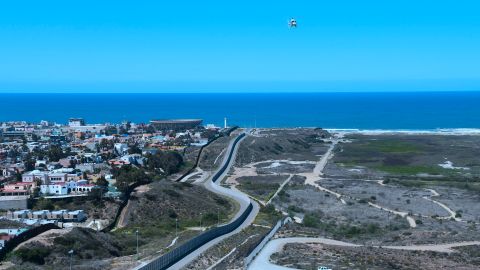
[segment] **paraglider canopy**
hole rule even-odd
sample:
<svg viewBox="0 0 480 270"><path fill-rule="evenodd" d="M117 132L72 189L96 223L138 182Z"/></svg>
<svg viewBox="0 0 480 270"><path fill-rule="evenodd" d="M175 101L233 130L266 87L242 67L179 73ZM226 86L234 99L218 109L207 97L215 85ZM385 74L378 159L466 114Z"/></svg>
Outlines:
<svg viewBox="0 0 480 270"><path fill-rule="evenodd" d="M293 19L290 19L289 23L289 27L291 28L295 28L297 27L297 23L296 19L292 18Z"/></svg>

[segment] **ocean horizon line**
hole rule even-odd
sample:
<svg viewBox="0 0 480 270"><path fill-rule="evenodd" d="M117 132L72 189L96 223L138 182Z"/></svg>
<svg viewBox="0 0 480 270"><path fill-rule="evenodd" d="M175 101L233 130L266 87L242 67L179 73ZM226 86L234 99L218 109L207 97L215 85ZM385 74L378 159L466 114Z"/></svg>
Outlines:
<svg viewBox="0 0 480 270"><path fill-rule="evenodd" d="M230 93L226 94L214 93L209 94L161 93L133 94L129 93L119 94L104 93L54 94L0 94L0 121L17 121L38 122L42 120L60 123L66 123L70 117L82 117L89 123L119 123L126 120L138 123L146 123L153 119L198 118L203 120L205 124L213 124L223 126L224 118L228 118L228 124L246 127L319 127L341 129L423 130L462 128L480 128L480 108L478 104L480 100L480 92L412 92L330 93Z"/></svg>
<svg viewBox="0 0 480 270"><path fill-rule="evenodd" d="M464 90L410 90L405 90L321 90L317 91L297 90L262 91L200 91L157 91L120 91L116 92L112 91L57 91L24 91L26 92L18 91L12 92L6 91L4 92L0 91L0 95L23 95L36 94L41 95L45 94L66 95L103 95L105 94L112 95L139 94L137 95L152 94L161 94L184 95L220 94L230 95L231 94L323 94L321 93L330 94L360 94L364 93L395 94L427 93L431 94L438 93L479 93L480 89Z"/></svg>

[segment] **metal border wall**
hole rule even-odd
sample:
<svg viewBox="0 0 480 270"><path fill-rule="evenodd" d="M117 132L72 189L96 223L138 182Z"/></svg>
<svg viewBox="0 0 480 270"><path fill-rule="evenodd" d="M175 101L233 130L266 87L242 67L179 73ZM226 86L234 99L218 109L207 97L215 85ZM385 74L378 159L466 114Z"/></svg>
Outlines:
<svg viewBox="0 0 480 270"><path fill-rule="evenodd" d="M246 219L252 211L253 207L252 203L250 203L243 213L234 221L228 224L213 228L191 239L185 243L171 251L143 266L138 269L140 270L164 270L171 266L201 246L218 237L231 232L238 228ZM219 179L228 167L229 165L237 144L246 134L243 133L237 137L233 144L227 160L219 171L213 176L212 181L215 182Z"/></svg>
<svg viewBox="0 0 480 270"><path fill-rule="evenodd" d="M207 142L208 143L202 146L201 147L198 154L196 158L195 164L186 172L176 180L174 181L178 182L185 178L188 175L194 171L198 166L200 159L202 153L204 149L212 143L216 141L216 140L225 136L230 136L231 133L239 127L236 126L231 128L223 134L225 134L226 135L216 137L213 139Z"/></svg>
<svg viewBox="0 0 480 270"><path fill-rule="evenodd" d="M293 220L289 217L288 217L283 220L279 220L277 223L270 231L250 253L245 259L244 262L244 269L247 269L249 265L261 250L270 240L281 227L287 223L291 222Z"/></svg>
<svg viewBox="0 0 480 270"><path fill-rule="evenodd" d="M38 235L51 229L60 229L57 225L52 223L48 223L48 224L41 225L33 228L21 233L17 236L10 240L5 242L5 246L1 249L0 250L0 261L3 261L9 252L13 250L20 244Z"/></svg>
<svg viewBox="0 0 480 270"><path fill-rule="evenodd" d="M213 176L212 181L215 182L216 182L225 171L227 169L232 157L236 146L239 141L244 137L245 137L245 133L240 134L235 140L231 150L229 154L228 158L223 167Z"/></svg>

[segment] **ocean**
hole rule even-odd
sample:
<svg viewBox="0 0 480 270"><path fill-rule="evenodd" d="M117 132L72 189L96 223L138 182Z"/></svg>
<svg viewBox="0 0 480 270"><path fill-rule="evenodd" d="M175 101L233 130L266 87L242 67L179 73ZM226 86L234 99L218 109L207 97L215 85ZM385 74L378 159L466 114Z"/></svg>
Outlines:
<svg viewBox="0 0 480 270"><path fill-rule="evenodd" d="M0 121L22 120L32 122L43 120L66 123L70 117L82 117L89 123L117 123L127 120L137 123L145 123L153 119L180 118L199 118L204 120L204 124L211 123L222 127L225 116L229 125L237 125L245 127L318 127L336 129L352 129L423 130L466 128L480 128L480 92L406 92L384 93L369 93L207 93L185 94L0 94Z"/></svg>

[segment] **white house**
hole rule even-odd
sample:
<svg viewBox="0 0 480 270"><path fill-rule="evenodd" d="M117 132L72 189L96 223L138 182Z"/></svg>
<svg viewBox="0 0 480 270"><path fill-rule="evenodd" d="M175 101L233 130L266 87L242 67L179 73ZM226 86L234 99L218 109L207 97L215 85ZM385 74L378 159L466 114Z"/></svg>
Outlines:
<svg viewBox="0 0 480 270"><path fill-rule="evenodd" d="M142 155L138 154L128 154L130 155L125 155L120 158L120 160L128 164L136 163L140 165L143 165L144 161L145 158Z"/></svg>
<svg viewBox="0 0 480 270"><path fill-rule="evenodd" d="M35 167L39 167L41 165L45 166L46 168L47 162L46 160L36 160L35 165Z"/></svg>
<svg viewBox="0 0 480 270"><path fill-rule="evenodd" d="M50 173L46 176L48 177L48 181L49 183L58 182L65 182L67 179L67 174L63 173Z"/></svg>
<svg viewBox="0 0 480 270"><path fill-rule="evenodd" d="M24 219L28 218L28 216L31 212L32 211L25 209L27 210L22 210L14 211L13 214L12 218L17 219Z"/></svg>
<svg viewBox="0 0 480 270"><path fill-rule="evenodd" d="M33 211L32 214L32 218L35 219L46 219L49 212L48 210L41 210L37 211Z"/></svg>
<svg viewBox="0 0 480 270"><path fill-rule="evenodd" d="M78 184L74 190L75 191L79 193L84 193L91 192L92 190L95 186L94 184Z"/></svg>
<svg viewBox="0 0 480 270"><path fill-rule="evenodd" d="M80 164L77 164L75 168L78 170L80 170L82 172L94 172L95 170L95 164L93 163L84 163Z"/></svg>
<svg viewBox="0 0 480 270"><path fill-rule="evenodd" d="M36 181L34 180L40 180L42 183L46 183L47 179L47 173L44 172L39 170L32 170L34 171L27 172L23 174L22 175L22 182L29 182L31 183Z"/></svg>
<svg viewBox="0 0 480 270"><path fill-rule="evenodd" d="M123 143L115 143L114 146L115 149L118 154L123 155L128 153L128 149L129 149L128 145Z"/></svg>
<svg viewBox="0 0 480 270"><path fill-rule="evenodd" d="M52 219L59 220L68 218L68 211L66 210L55 210L57 211L52 211L51 210L50 215L47 216L48 219Z"/></svg>
<svg viewBox="0 0 480 270"><path fill-rule="evenodd" d="M22 175L22 182L26 182L31 183L36 181L34 180L39 180L43 183L41 184L46 184L54 182L65 182L67 179L67 175L66 173L46 172L38 170L32 170L34 171L27 172L23 174Z"/></svg>
<svg viewBox="0 0 480 270"><path fill-rule="evenodd" d="M73 211L69 211L68 214L68 219L73 220L78 222L82 221L86 219L86 216L83 210L77 210Z"/></svg>
<svg viewBox="0 0 480 270"><path fill-rule="evenodd" d="M68 193L68 187L67 183L63 182L59 182L55 183L47 184L42 184L40 187L40 192L43 194L64 195L67 195Z"/></svg>
<svg viewBox="0 0 480 270"><path fill-rule="evenodd" d="M85 126L85 120L82 118L70 118L68 124L71 127L78 127Z"/></svg>

